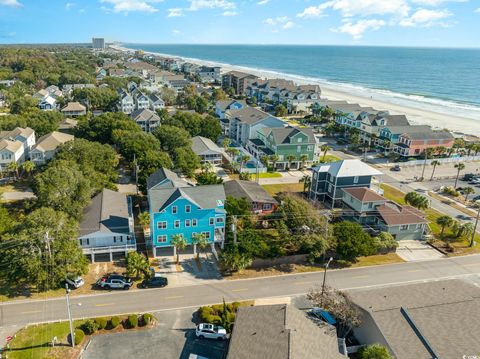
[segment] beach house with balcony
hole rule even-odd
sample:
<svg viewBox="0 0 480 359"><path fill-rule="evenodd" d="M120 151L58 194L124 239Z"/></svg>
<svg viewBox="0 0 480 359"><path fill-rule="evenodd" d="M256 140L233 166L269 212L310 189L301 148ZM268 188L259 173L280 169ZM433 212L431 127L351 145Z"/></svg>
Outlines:
<svg viewBox="0 0 480 359"><path fill-rule="evenodd" d="M304 166L310 165L318 160L318 151L316 151L318 144L312 129L310 128L285 127L279 128L265 128L258 129L256 138L249 140L247 148L258 160L264 156L270 156L274 155L278 156L278 160L275 165L276 170L298 169Z"/></svg>
<svg viewBox="0 0 480 359"><path fill-rule="evenodd" d="M251 212L257 214L261 214L263 215L272 213L278 207L278 202L261 186L257 182L242 180L232 180L224 183L224 186L226 195L235 198L244 198L251 204Z"/></svg>
<svg viewBox="0 0 480 359"><path fill-rule="evenodd" d="M201 164L208 163L214 165L221 165L223 161L223 150L218 147L213 141L207 138L200 136L196 136L191 139L192 143L191 147L194 153L199 156Z"/></svg>
<svg viewBox="0 0 480 359"><path fill-rule="evenodd" d="M162 168L149 177L147 181L149 207L150 215L150 225L151 241L154 255L159 256L172 253L176 255L176 250L172 243L173 236L180 235L185 239L189 247L193 248L195 254L196 246L192 239L197 234L203 234L210 244L213 251L215 251L214 244L218 243L223 247L225 232L226 213L224 207L226 197L223 185L193 186L168 169Z"/></svg>
<svg viewBox="0 0 480 359"><path fill-rule="evenodd" d="M85 208L82 220L80 224L79 235L78 240L84 254L90 257L92 262L95 262L95 257L99 255L108 256L110 261L113 261L115 254L119 254L126 255L129 250L136 250L136 243L134 231L134 224L131 198L122 193L117 192L107 189L104 190L93 198L89 206Z"/></svg>
<svg viewBox="0 0 480 359"><path fill-rule="evenodd" d="M122 89L118 91L119 98L118 107L119 111L120 111L126 114L130 114L134 111L135 107L135 103L133 97L124 89Z"/></svg>
<svg viewBox="0 0 480 359"><path fill-rule="evenodd" d="M133 111L129 116L141 127L143 131L147 132L151 132L160 126L160 117L153 111L149 109L140 109Z"/></svg>
<svg viewBox="0 0 480 359"><path fill-rule="evenodd" d="M357 187L355 188L346 188L342 189L343 195L342 199L344 207L344 213L343 217L348 220L357 222L374 233L385 232L392 234L398 240L421 240L425 231L427 223L424 213L410 206L402 206L388 200L376 192L366 187Z"/></svg>
<svg viewBox="0 0 480 359"><path fill-rule="evenodd" d="M66 142L74 140L74 136L69 134L55 131L39 138L37 143L33 146L30 152L30 157L31 161L38 165L42 165L54 157L60 146Z"/></svg>
<svg viewBox="0 0 480 359"><path fill-rule="evenodd" d="M451 132L445 130L441 131L434 131L428 126L424 130L423 126L411 126L398 136L398 141L393 144L393 152L403 157L418 157L425 153L425 150L430 149L437 149L441 147L448 149L453 147L455 138Z"/></svg>
<svg viewBox="0 0 480 359"><path fill-rule="evenodd" d="M78 102L69 102L65 107L61 109L62 114L66 117L70 117L74 118L79 116L86 115L86 107Z"/></svg>
<svg viewBox="0 0 480 359"><path fill-rule="evenodd" d="M263 128L281 128L285 127L286 123L280 119L273 116L259 109L247 106L238 110L228 110L225 112L225 116L229 121L229 137L238 144L245 146L247 145L250 139L255 138L258 131Z"/></svg>
<svg viewBox="0 0 480 359"><path fill-rule="evenodd" d="M31 149L35 144L35 134L34 130L28 127L24 128L17 127L11 131L0 131L0 170L5 170L11 162L21 165L29 156Z"/></svg>
<svg viewBox="0 0 480 359"><path fill-rule="evenodd" d="M357 159L350 159L321 164L313 169L310 192L309 197L313 200L321 202L327 207L334 208L342 207L343 202L343 190L349 188L356 188L360 187L373 188L374 186L374 180L378 181L382 177L383 173ZM381 192L381 189L374 188L379 192Z"/></svg>
<svg viewBox="0 0 480 359"><path fill-rule="evenodd" d="M250 81L253 81L259 78L257 76L250 74L237 71L231 71L226 73L222 77L222 85L223 89L228 90L229 88L233 88L236 95L241 95L245 94Z"/></svg>
<svg viewBox="0 0 480 359"><path fill-rule="evenodd" d="M216 102L215 108L215 112L217 116L221 119L225 119L225 112L228 110L238 110L243 108L247 106L247 104L245 100L220 100Z"/></svg>

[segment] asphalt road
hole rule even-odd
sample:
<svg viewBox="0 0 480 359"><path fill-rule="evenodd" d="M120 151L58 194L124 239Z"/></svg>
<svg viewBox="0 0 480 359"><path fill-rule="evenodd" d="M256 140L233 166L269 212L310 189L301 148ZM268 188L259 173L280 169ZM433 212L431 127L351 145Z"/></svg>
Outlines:
<svg viewBox="0 0 480 359"><path fill-rule="evenodd" d="M211 282L191 286L133 291L113 291L95 295L75 297L71 299L72 316L76 318L103 316L116 314L148 312L195 307L208 304L221 303L223 298L227 301L255 299L279 296L293 296L306 293L311 289L320 287L323 277L323 272L314 272L253 279ZM329 270L326 283L342 290L390 285L422 281L427 281L450 278L459 278L468 277L480 285L480 255L460 257L420 262L410 262L391 265L338 270ZM64 298L43 300L6 302L0 305L0 328L4 331L12 331L30 323L58 320L65 320L67 316L66 302Z"/></svg>

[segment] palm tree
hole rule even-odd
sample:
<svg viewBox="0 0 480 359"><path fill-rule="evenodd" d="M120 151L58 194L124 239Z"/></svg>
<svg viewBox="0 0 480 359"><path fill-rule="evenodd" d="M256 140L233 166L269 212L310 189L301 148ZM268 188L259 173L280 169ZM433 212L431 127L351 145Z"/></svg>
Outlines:
<svg viewBox="0 0 480 359"><path fill-rule="evenodd" d="M176 262L178 265L179 261L179 253L180 251L185 249L187 245L187 243L183 236L180 234L174 234L171 243L175 248L176 252Z"/></svg>
<svg viewBox="0 0 480 359"><path fill-rule="evenodd" d="M140 224L144 228L148 227L150 224L150 217L149 212L143 212L138 215L138 220Z"/></svg>
<svg viewBox="0 0 480 359"><path fill-rule="evenodd" d="M224 138L222 142L222 143L224 150L227 150L231 142L232 141L228 138Z"/></svg>
<svg viewBox="0 0 480 359"><path fill-rule="evenodd" d="M472 143L465 145L465 149L467 150L467 156L470 156L472 151L475 149L476 145L477 144Z"/></svg>
<svg viewBox="0 0 480 359"><path fill-rule="evenodd" d="M461 235L466 238L469 238L474 232L474 224L472 223L466 223L461 226Z"/></svg>
<svg viewBox="0 0 480 359"><path fill-rule="evenodd" d="M471 187L465 187L464 189L465 201L469 200L468 199L468 196L471 194L475 193L475 189Z"/></svg>
<svg viewBox="0 0 480 359"><path fill-rule="evenodd" d="M261 163L265 165L266 166L268 166L269 158L267 155L262 155L260 158Z"/></svg>
<svg viewBox="0 0 480 359"><path fill-rule="evenodd" d="M238 155L240 151L237 148L229 147L226 151L232 158L233 159Z"/></svg>
<svg viewBox="0 0 480 359"><path fill-rule="evenodd" d="M208 245L209 244L207 239L204 233L197 233L192 236L192 243L197 246L199 247L199 249L203 251ZM201 251L197 251L197 259L199 258L200 252Z"/></svg>
<svg viewBox="0 0 480 359"><path fill-rule="evenodd" d="M246 155L242 155L240 159L240 171L241 173L244 165L245 164L250 160L250 156Z"/></svg>
<svg viewBox="0 0 480 359"><path fill-rule="evenodd" d="M30 174L35 168L35 164L31 161L27 161L23 163L21 167L23 172L27 174L27 176L30 176Z"/></svg>
<svg viewBox="0 0 480 359"><path fill-rule="evenodd" d="M324 162L328 151L331 150L331 147L326 144L324 145L322 145L321 148L320 148L323 153L323 156L322 161Z"/></svg>
<svg viewBox="0 0 480 359"><path fill-rule="evenodd" d="M300 180L303 184L303 191L306 195L309 190L310 190L311 182L311 177L307 175L304 175Z"/></svg>
<svg viewBox="0 0 480 359"><path fill-rule="evenodd" d="M428 148L424 150L424 163L421 178L422 182L424 178L424 174L427 162L427 159L432 156L435 150L432 148Z"/></svg>
<svg viewBox="0 0 480 359"><path fill-rule="evenodd" d="M7 166L7 170L14 174L14 175L17 180L19 176L18 175L19 165L15 162L10 162Z"/></svg>
<svg viewBox="0 0 480 359"><path fill-rule="evenodd" d="M461 171L465 169L465 164L461 163L459 163L454 166L457 170L457 173L455 182L454 186L455 190L457 188L457 184L459 176Z"/></svg>
<svg viewBox="0 0 480 359"><path fill-rule="evenodd" d="M430 180L433 180L435 171L437 166L440 166L441 164L441 162L437 160L433 160L431 163L431 164L433 167L432 174Z"/></svg>
<svg viewBox="0 0 480 359"><path fill-rule="evenodd" d="M288 169L292 168L291 167L291 163L296 159L296 156L294 155L288 155L286 158L288 162Z"/></svg>
<svg viewBox="0 0 480 359"><path fill-rule="evenodd" d="M404 199L406 203L412 206L421 210L426 210L429 206L429 202L427 198L415 192L410 192L405 195Z"/></svg>
<svg viewBox="0 0 480 359"><path fill-rule="evenodd" d="M437 218L436 223L441 226L441 231L440 235L443 239L445 228L450 226L453 224L453 220L450 216L444 215Z"/></svg>
<svg viewBox="0 0 480 359"><path fill-rule="evenodd" d="M275 171L276 167L276 163L278 162L279 158L279 156L275 154L276 155L273 155L269 156L269 158L272 163L273 171Z"/></svg>
<svg viewBox="0 0 480 359"><path fill-rule="evenodd" d="M305 162L308 161L308 155L304 154L300 156L301 166L302 169L305 168Z"/></svg>
<svg viewBox="0 0 480 359"><path fill-rule="evenodd" d="M438 146L440 147L437 147L436 151L437 155L441 156L445 154L447 152L447 148L443 146Z"/></svg>

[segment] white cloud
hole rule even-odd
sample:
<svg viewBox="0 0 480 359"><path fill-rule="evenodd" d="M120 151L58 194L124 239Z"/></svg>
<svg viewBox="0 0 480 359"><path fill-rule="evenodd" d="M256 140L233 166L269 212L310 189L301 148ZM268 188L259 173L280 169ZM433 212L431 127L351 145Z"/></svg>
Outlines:
<svg viewBox="0 0 480 359"><path fill-rule="evenodd" d="M131 12L142 12L153 13L159 11L152 4L161 2L164 0L99 0L103 3L111 4L113 8L111 10L116 13L122 12L126 13Z"/></svg>
<svg viewBox="0 0 480 359"><path fill-rule="evenodd" d="M419 9L411 15L411 16L400 21L400 25L406 27L420 27L443 26L449 26L449 24L441 21L452 16L452 13L446 9L442 10Z"/></svg>
<svg viewBox="0 0 480 359"><path fill-rule="evenodd" d="M230 17L234 16L236 16L239 14L235 11L226 11L221 14L224 16Z"/></svg>
<svg viewBox="0 0 480 359"><path fill-rule="evenodd" d="M65 7L67 10L75 6L76 4L71 2L67 2L65 5Z"/></svg>
<svg viewBox="0 0 480 359"><path fill-rule="evenodd" d="M351 35L356 41L362 38L364 33L368 30L378 31L382 27L386 25L385 20L371 19L366 20L364 19L356 22L355 23L348 21L341 26L337 28L331 29L332 31L341 33L345 33Z"/></svg>
<svg viewBox="0 0 480 359"><path fill-rule="evenodd" d="M19 0L0 0L0 5L10 6L15 7L20 7L23 5L17 1Z"/></svg>
<svg viewBox="0 0 480 359"><path fill-rule="evenodd" d="M289 29L294 27L295 25L295 23L291 21L287 21L282 27L284 29Z"/></svg>
<svg viewBox="0 0 480 359"><path fill-rule="evenodd" d="M170 8L172 9L168 9L168 17L179 17L184 15L183 13L183 9L179 8Z"/></svg>
<svg viewBox="0 0 480 359"><path fill-rule="evenodd" d="M452 2L461 3L470 1L468 0L412 0L413 3L416 4L423 6L431 6L433 7L441 5L448 2Z"/></svg>
<svg viewBox="0 0 480 359"><path fill-rule="evenodd" d="M477 13L480 13L480 8L478 8L474 11Z"/></svg>
<svg viewBox="0 0 480 359"><path fill-rule="evenodd" d="M324 10L332 6L333 2L334 1L328 1L318 6L312 6L305 8L303 12L297 14L296 16L302 18L313 18L323 16Z"/></svg>
<svg viewBox="0 0 480 359"><path fill-rule="evenodd" d="M270 0L260 0L262 1L258 1L257 4L260 5L264 5L270 2Z"/></svg>
<svg viewBox="0 0 480 359"><path fill-rule="evenodd" d="M265 20L264 21L265 24L272 26L274 26L278 24L284 24L288 22L289 20L290 19L286 16L280 16L282 17L272 18L268 18Z"/></svg>
<svg viewBox="0 0 480 359"><path fill-rule="evenodd" d="M182 34L182 32L180 30L174 29L173 28L172 33L173 35L177 35L177 36Z"/></svg>
<svg viewBox="0 0 480 359"><path fill-rule="evenodd" d="M190 6L188 9L191 11L197 11L203 9L217 9L217 8L225 10L229 10L234 9L236 8L236 4L234 2L226 0L190 0Z"/></svg>

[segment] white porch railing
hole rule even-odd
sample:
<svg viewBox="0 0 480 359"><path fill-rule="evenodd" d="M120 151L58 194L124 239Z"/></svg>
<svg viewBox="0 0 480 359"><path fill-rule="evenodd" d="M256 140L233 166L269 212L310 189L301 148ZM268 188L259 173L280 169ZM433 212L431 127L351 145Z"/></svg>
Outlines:
<svg viewBox="0 0 480 359"><path fill-rule="evenodd" d="M90 247L82 248L84 254L99 254L103 253L120 252L125 252L131 250L136 250L136 243L131 244L121 245L116 246L112 246Z"/></svg>

